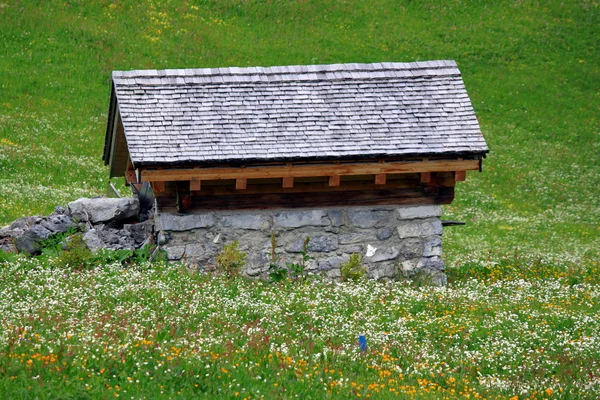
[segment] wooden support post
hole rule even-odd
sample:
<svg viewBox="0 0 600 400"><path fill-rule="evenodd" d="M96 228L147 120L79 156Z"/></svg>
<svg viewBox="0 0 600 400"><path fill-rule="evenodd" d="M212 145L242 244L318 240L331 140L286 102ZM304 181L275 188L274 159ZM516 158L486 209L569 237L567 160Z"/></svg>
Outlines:
<svg viewBox="0 0 600 400"><path fill-rule="evenodd" d="M429 183L431 180L431 172L422 172L420 175L420 182L423 183Z"/></svg>
<svg viewBox="0 0 600 400"><path fill-rule="evenodd" d="M190 181L190 191L200 191L201 189L201 181L195 178Z"/></svg>
<svg viewBox="0 0 600 400"><path fill-rule="evenodd" d="M466 177L466 171L455 171L455 181L465 181Z"/></svg>
<svg viewBox="0 0 600 400"><path fill-rule="evenodd" d="M375 184L378 185L385 185L386 183L386 174L384 173L380 174L375 174Z"/></svg>
<svg viewBox="0 0 600 400"><path fill-rule="evenodd" d="M294 184L294 177L292 176L288 176L290 177L284 177L282 183L282 187L285 188L293 188Z"/></svg>
<svg viewBox="0 0 600 400"><path fill-rule="evenodd" d="M130 159L128 159L127 163L127 167L125 172L125 176L127 183L131 184L135 183L139 183L137 177L137 175L135 171L132 163Z"/></svg>
<svg viewBox="0 0 600 400"><path fill-rule="evenodd" d="M247 178L237 178L236 181L236 189L239 190L243 190L247 188Z"/></svg>
<svg viewBox="0 0 600 400"><path fill-rule="evenodd" d="M338 175L331 175L333 176L329 176L329 186L335 187L340 185L340 176Z"/></svg>
<svg viewBox="0 0 600 400"><path fill-rule="evenodd" d="M163 181L153 181L152 184L153 190L157 192L164 192L165 190L165 182Z"/></svg>
<svg viewBox="0 0 600 400"><path fill-rule="evenodd" d="M134 170L127 170L125 173L125 178L126 176L127 183L133 184L134 183L138 183L137 180L136 174Z"/></svg>

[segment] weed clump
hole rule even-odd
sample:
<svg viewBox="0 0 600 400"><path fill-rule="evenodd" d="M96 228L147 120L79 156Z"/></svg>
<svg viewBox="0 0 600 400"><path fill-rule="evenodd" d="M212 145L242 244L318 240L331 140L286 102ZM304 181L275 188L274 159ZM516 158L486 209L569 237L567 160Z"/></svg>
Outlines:
<svg viewBox="0 0 600 400"><path fill-rule="evenodd" d="M350 281L357 282L363 278L366 274L366 270L362 263L362 257L359 253L351 254L349 260L340 264L340 270L341 276L343 281Z"/></svg>
<svg viewBox="0 0 600 400"><path fill-rule="evenodd" d="M235 241L225 246L217 256L216 265L217 263L217 270L222 272L231 277L239 274L239 271L245 266L247 257L246 253L238 249L239 241Z"/></svg>
<svg viewBox="0 0 600 400"><path fill-rule="evenodd" d="M275 249L277 245L275 236L272 233L271 240L271 262L270 266L269 277L272 282L281 282L289 276L293 279L298 279L305 276L305 270L308 262L314 258L308 254L308 248L310 241L310 237L306 235L300 254L302 255L299 263L286 262L286 267L283 267L278 264L279 260L275 253Z"/></svg>
<svg viewBox="0 0 600 400"><path fill-rule="evenodd" d="M65 241L65 249L56 255L55 262L57 266L66 267L76 270L83 270L93 266L93 254L86 244L81 233L77 233L68 237Z"/></svg>

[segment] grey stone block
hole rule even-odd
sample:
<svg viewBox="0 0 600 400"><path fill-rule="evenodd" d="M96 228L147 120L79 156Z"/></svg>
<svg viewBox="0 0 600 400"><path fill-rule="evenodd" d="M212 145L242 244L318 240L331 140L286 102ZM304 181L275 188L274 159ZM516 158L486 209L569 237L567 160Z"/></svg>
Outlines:
<svg viewBox="0 0 600 400"><path fill-rule="evenodd" d="M170 261L176 261L181 260L185 252L186 246L184 245L180 245L176 246L168 246L161 248L167 252L167 256Z"/></svg>
<svg viewBox="0 0 600 400"><path fill-rule="evenodd" d="M263 266L257 265L251 265L244 270L244 273L249 277L257 277L266 272Z"/></svg>
<svg viewBox="0 0 600 400"><path fill-rule="evenodd" d="M331 234L323 235L319 235L311 236L308 246L308 252L331 252L337 250L339 246L338 239L335 235ZM302 251L305 238L300 238L291 244L290 246L286 247L286 251L294 253L297 253Z"/></svg>
<svg viewBox="0 0 600 400"><path fill-rule="evenodd" d="M167 244L171 239L171 235L168 232L160 231L157 236L157 244L162 246L163 245Z"/></svg>
<svg viewBox="0 0 600 400"><path fill-rule="evenodd" d="M442 235L442 227L440 219L432 219L430 220L415 220L403 222L400 222L397 229L400 239L412 237L424 237L438 235Z"/></svg>
<svg viewBox="0 0 600 400"><path fill-rule="evenodd" d="M102 239L100 237L96 229L91 229L84 234L83 239L87 246L90 251L95 252L102 248L105 248L106 246Z"/></svg>
<svg viewBox="0 0 600 400"><path fill-rule="evenodd" d="M349 260L349 255L344 255L342 256L336 256L324 258L318 261L318 269L322 271L328 271L334 269L340 269L340 264Z"/></svg>
<svg viewBox="0 0 600 400"><path fill-rule="evenodd" d="M400 255L403 260L416 258L423 256L423 251L424 247L423 242L421 238L408 238L400 241L399 246L399 251Z"/></svg>
<svg viewBox="0 0 600 400"><path fill-rule="evenodd" d="M146 222L135 224L125 224L123 227L123 231L129 235L134 241L136 245L140 245L144 243L152 233L153 229L153 225L151 221L146 221Z"/></svg>
<svg viewBox="0 0 600 400"><path fill-rule="evenodd" d="M340 278L341 277L341 273L339 269L331 269L326 272L326 278L333 280L336 280Z"/></svg>
<svg viewBox="0 0 600 400"><path fill-rule="evenodd" d="M23 235L16 237L15 242L16 247L19 252L25 252L30 254L34 254L38 253L40 249L39 242L43 240L48 238L53 233L44 227L40 224L36 224L26 231Z"/></svg>
<svg viewBox="0 0 600 400"><path fill-rule="evenodd" d="M125 236L120 236L119 239L118 243L115 247L118 249L125 249L134 250L139 247L131 236L127 235L123 235Z"/></svg>
<svg viewBox="0 0 600 400"><path fill-rule="evenodd" d="M42 226L47 229L53 233L65 233L68 229L77 226L67 215L58 214L60 215L51 215L45 218L41 223Z"/></svg>
<svg viewBox="0 0 600 400"><path fill-rule="evenodd" d="M438 257L423 257L419 262L417 266L417 269L421 269L427 271L443 271L445 270L445 266L442 260Z"/></svg>
<svg viewBox="0 0 600 400"><path fill-rule="evenodd" d="M402 272L405 276L411 276L417 268L419 264L420 260L420 258L416 258L414 259L406 260L402 262L401 261L400 268Z"/></svg>
<svg viewBox="0 0 600 400"><path fill-rule="evenodd" d="M318 270L319 269L319 265L317 261L318 260L312 259L307 262L306 261L305 271L308 272L314 272Z"/></svg>
<svg viewBox="0 0 600 400"><path fill-rule="evenodd" d="M368 271L368 276L373 279L379 280L380 279L393 279L397 276L398 268L396 264L387 262L388 263L382 263L376 264L370 267Z"/></svg>
<svg viewBox="0 0 600 400"><path fill-rule="evenodd" d="M331 221L331 225L334 227L340 227L342 224L342 215L341 211L337 210L329 210L327 214L328 216Z"/></svg>
<svg viewBox="0 0 600 400"><path fill-rule="evenodd" d="M193 259L200 262L212 261L212 260L219 252L221 248L211 243L190 243L185 246L185 251L184 255L186 258Z"/></svg>
<svg viewBox="0 0 600 400"><path fill-rule="evenodd" d="M418 206L402 207L398 208L398 217L400 220L415 219L420 219L438 217L442 216L442 210L440 206L436 205L427 205L425 206Z"/></svg>
<svg viewBox="0 0 600 400"><path fill-rule="evenodd" d="M343 234L339 235L339 244L353 244L374 241L374 235L366 233L349 233L347 234Z"/></svg>
<svg viewBox="0 0 600 400"><path fill-rule="evenodd" d="M139 200L134 198L94 198L92 199L82 198L68 204L68 207L73 219L95 223L113 221L119 221L137 216L139 211Z"/></svg>
<svg viewBox="0 0 600 400"><path fill-rule="evenodd" d="M115 245L119 243L120 237L116 232L110 229L104 229L104 227L101 229L96 229L96 231L98 235L103 242L108 245L112 248Z"/></svg>
<svg viewBox="0 0 600 400"><path fill-rule="evenodd" d="M53 213L55 215L67 215L69 210L62 206L56 206Z"/></svg>
<svg viewBox="0 0 600 400"><path fill-rule="evenodd" d="M387 226L382 228L377 231L377 239L381 240L381 241L389 239L392 235L393 233L393 229Z"/></svg>
<svg viewBox="0 0 600 400"><path fill-rule="evenodd" d="M201 214L175 215L173 214L159 214L155 222L157 230L170 231L186 231L195 229L212 227L215 223L215 216L211 213L203 213Z"/></svg>
<svg viewBox="0 0 600 400"><path fill-rule="evenodd" d="M30 217L23 217L16 220L9 226L10 230L21 230L23 231L33 226L37 223L42 220L42 218L37 216L34 216Z"/></svg>
<svg viewBox="0 0 600 400"><path fill-rule="evenodd" d="M400 253L399 249L395 247L391 247L387 248L379 248L375 254L371 257L365 259L369 261L375 263L392 260L397 258Z"/></svg>
<svg viewBox="0 0 600 400"><path fill-rule="evenodd" d="M424 257L441 256L442 254L442 241L441 237L437 236L433 236L426 239L424 244L423 255Z"/></svg>
<svg viewBox="0 0 600 400"><path fill-rule="evenodd" d="M296 228L308 226L326 226L330 224L330 222L324 210L304 210L302 211L282 211L275 215L274 220L274 224L276 227L291 228Z"/></svg>
<svg viewBox="0 0 600 400"><path fill-rule="evenodd" d="M7 253L13 253L17 252L16 246L15 246L13 241L10 237L6 237L4 238L0 238L0 250L1 250Z"/></svg>
<svg viewBox="0 0 600 400"><path fill-rule="evenodd" d="M340 249L343 253L350 254L357 253L361 254L365 251L365 246L362 244L351 244L353 245L348 245L340 248ZM339 250L338 253L339 255Z"/></svg>
<svg viewBox="0 0 600 400"><path fill-rule="evenodd" d="M360 228L370 228L374 227L379 223L381 219L379 215L375 211L365 210L360 210L356 211L347 211L349 222L353 225Z"/></svg>
<svg viewBox="0 0 600 400"><path fill-rule="evenodd" d="M223 227L240 229L255 230L269 230L271 226L271 222L270 218L264 215L258 214L252 214L238 213L240 214L229 215L221 217L221 223Z"/></svg>

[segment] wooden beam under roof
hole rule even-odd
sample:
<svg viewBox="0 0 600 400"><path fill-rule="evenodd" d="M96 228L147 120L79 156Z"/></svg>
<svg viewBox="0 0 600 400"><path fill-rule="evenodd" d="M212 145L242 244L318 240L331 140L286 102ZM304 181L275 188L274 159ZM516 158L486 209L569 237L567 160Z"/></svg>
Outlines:
<svg viewBox="0 0 600 400"><path fill-rule="evenodd" d="M441 172L475 170L479 170L479 159L471 160L435 160L406 162L372 163L330 164L320 164L250 167L234 167L195 169L163 169L159 170L143 169L141 178L141 182L168 181L212 180L245 178L248 179L271 178L285 178L340 175L371 175L401 173Z"/></svg>
<svg viewBox="0 0 600 400"><path fill-rule="evenodd" d="M257 184L252 181L248 181L246 189L242 191L236 189L235 185L215 185L214 183L219 181L208 181L202 185L202 193L193 192L194 195L211 196L233 195L244 196L250 194L266 194L273 193L334 192L363 191L416 188L421 185L418 176L408 178L408 173L406 179L390 179L388 178L385 185L378 185L372 180L344 181L338 186L330 186L327 180L320 182L300 182L294 181L294 186L290 188L284 188L281 182L275 183L267 183ZM433 187L455 187L454 173L452 175L439 177L434 174L432 177L432 185L426 185ZM170 182L165 188L165 192L155 193L156 197L174 196L174 182Z"/></svg>
<svg viewBox="0 0 600 400"><path fill-rule="evenodd" d="M294 193L275 193L242 195L236 194L217 196L191 196L192 202L190 210L225 209L284 208L309 207L316 207L329 206L333 204L340 206L373 205L401 205L450 204L454 197L454 187L435 188L425 187L412 187L414 188L385 189L370 191L361 190L357 191L308 192ZM157 201L162 212L177 212L174 196L169 197L157 197Z"/></svg>

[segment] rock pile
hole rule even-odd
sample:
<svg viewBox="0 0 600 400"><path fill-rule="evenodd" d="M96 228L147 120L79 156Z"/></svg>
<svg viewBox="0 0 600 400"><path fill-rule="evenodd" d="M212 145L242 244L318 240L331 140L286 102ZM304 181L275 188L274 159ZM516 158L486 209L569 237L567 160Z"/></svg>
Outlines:
<svg viewBox="0 0 600 400"><path fill-rule="evenodd" d="M84 239L90 249L94 251L100 248L117 249L135 249L140 247L151 239L153 225L150 220L142 223L138 222L139 203L137 199L131 198L99 198L87 199L83 198L70 203L67 208L58 206L51 215L43 217L37 216L20 218L8 226L0 229L0 249L9 252L24 252L30 254L37 254L40 250L40 242L58 233L64 233L73 228L84 232Z"/></svg>

